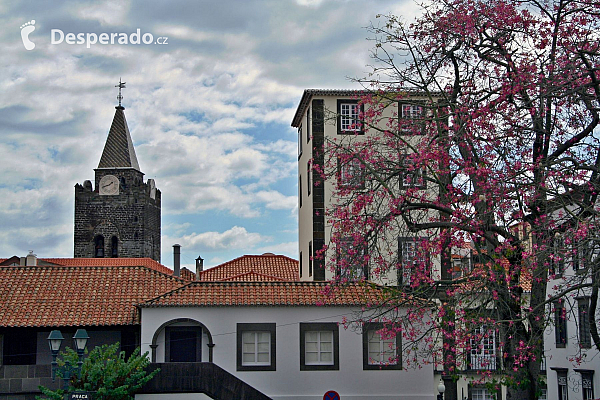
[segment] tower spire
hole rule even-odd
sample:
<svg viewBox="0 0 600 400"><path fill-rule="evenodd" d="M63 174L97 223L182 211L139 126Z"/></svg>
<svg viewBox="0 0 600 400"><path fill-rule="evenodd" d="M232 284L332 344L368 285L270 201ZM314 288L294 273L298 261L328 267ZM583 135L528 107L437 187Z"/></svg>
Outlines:
<svg viewBox="0 0 600 400"><path fill-rule="evenodd" d="M119 88L119 93L117 97L119 103L118 106L119 108L123 108L121 104L121 102L123 98L121 90L126 87L126 85L125 87L126 82L122 82L121 77L119 83L119 84L114 86Z"/></svg>

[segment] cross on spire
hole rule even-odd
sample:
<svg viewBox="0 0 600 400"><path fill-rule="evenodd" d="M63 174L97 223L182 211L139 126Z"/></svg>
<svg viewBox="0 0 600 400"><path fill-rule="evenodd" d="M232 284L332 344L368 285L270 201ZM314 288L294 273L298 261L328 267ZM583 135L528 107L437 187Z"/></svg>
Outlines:
<svg viewBox="0 0 600 400"><path fill-rule="evenodd" d="M122 107L121 102L123 98L121 91L123 87L124 89L126 86L125 87L126 82L122 82L120 77L120 79L119 84L114 86L119 88L119 93L117 97L118 101L119 101L119 105L117 106Z"/></svg>

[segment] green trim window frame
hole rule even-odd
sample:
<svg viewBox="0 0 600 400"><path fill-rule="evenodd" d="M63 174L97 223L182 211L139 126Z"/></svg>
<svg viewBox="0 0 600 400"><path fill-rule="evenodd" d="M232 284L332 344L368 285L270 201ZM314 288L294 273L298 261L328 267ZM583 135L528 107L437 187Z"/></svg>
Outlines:
<svg viewBox="0 0 600 400"><path fill-rule="evenodd" d="M237 371L276 371L276 323L237 323Z"/></svg>
<svg viewBox="0 0 600 400"><path fill-rule="evenodd" d="M359 120L360 114L364 112L364 106L358 104L358 100L344 99L337 99L337 134L364 134L364 130L361 121Z"/></svg>
<svg viewBox="0 0 600 400"><path fill-rule="evenodd" d="M562 276L565 270L565 256L566 252L564 240L563 236L559 234L556 234L553 239L552 248L552 261L550 271L551 275L558 277Z"/></svg>
<svg viewBox="0 0 600 400"><path fill-rule="evenodd" d="M385 326L381 323L364 323L362 336L363 340L363 370L398 370L402 369L402 361L401 352L402 346L401 335L399 332L393 337L382 336L379 331Z"/></svg>
<svg viewBox="0 0 600 400"><path fill-rule="evenodd" d="M300 371L329 370L339 370L339 327L337 323L300 323Z"/></svg>
<svg viewBox="0 0 600 400"><path fill-rule="evenodd" d="M308 161L306 170L307 172L307 195L310 196L311 194L312 179L311 178L311 165L310 161Z"/></svg>

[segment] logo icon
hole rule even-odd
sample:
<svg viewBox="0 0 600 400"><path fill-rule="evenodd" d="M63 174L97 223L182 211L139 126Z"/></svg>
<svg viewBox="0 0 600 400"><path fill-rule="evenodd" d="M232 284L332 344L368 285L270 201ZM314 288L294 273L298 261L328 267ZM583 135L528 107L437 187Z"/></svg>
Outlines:
<svg viewBox="0 0 600 400"><path fill-rule="evenodd" d="M35 29L35 20L31 20L20 27L21 31L21 36L23 43L24 46L26 50L33 50L35 47L35 43L32 42L29 38L29 34L33 32Z"/></svg>

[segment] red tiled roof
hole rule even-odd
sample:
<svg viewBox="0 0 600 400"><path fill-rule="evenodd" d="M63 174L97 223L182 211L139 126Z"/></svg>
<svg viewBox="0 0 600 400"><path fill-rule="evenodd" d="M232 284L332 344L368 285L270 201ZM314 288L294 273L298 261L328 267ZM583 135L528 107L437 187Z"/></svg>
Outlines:
<svg viewBox="0 0 600 400"><path fill-rule="evenodd" d="M298 268L298 261L282 255L276 255L268 253L261 255L245 255L230 261L206 270L201 273L199 281L217 281L230 280L235 277L239 277L243 275L252 280L254 277L263 276L263 277L257 280L264 281L264 276L267 275L277 279L288 281L299 281Z"/></svg>
<svg viewBox="0 0 600 400"><path fill-rule="evenodd" d="M185 281L147 266L131 265L97 266L39 266L12 266L0 267L0 327L34 327L131 325L139 323L139 313L135 305L185 285ZM92 259L74 259L93 263ZM107 260L128 260L126 259L103 259Z"/></svg>
<svg viewBox="0 0 600 400"><path fill-rule="evenodd" d="M244 281L248 282L267 281L286 281L285 279L278 277L270 275L263 274L252 271L227 278L220 281Z"/></svg>
<svg viewBox="0 0 600 400"><path fill-rule="evenodd" d="M62 266L144 266L159 272L171 275L174 271L150 258L38 258L38 265L44 265L45 263L49 263Z"/></svg>
<svg viewBox="0 0 600 400"><path fill-rule="evenodd" d="M352 284L342 287L332 288L333 294L324 294L331 288L327 282L272 282L193 282L141 304L142 307L212 306L314 306L318 305L331 306L362 306L368 304L379 304L383 298L383 291L377 286L358 284Z"/></svg>

